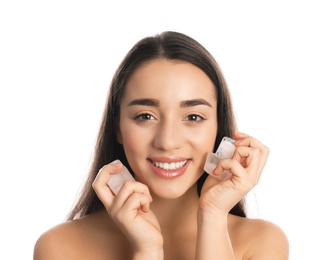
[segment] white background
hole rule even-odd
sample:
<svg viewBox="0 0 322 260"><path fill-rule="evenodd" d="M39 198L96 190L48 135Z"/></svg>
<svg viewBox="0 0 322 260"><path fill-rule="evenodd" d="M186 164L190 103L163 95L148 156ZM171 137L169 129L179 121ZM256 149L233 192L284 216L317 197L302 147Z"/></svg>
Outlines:
<svg viewBox="0 0 322 260"><path fill-rule="evenodd" d="M1 242L0 259L32 259L33 246L40 234L64 220L76 198L89 168L95 140L110 80L117 66L127 51L141 38L167 30L175 30L188 34L204 45L214 56L222 68L232 93L239 129L256 137L270 147L271 154L260 183L250 195L250 215L274 222L284 230L289 239L291 248L291 259L322 259L320 244L321 228L321 139L321 74L322 46L321 33L322 17L319 1L192 1L45 1L8 1L0 3L0 187L0 234Z"/></svg>

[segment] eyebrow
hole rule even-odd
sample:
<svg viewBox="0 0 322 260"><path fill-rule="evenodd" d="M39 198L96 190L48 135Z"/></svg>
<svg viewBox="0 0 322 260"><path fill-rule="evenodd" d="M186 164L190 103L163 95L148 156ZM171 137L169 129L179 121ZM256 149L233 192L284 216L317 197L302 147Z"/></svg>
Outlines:
<svg viewBox="0 0 322 260"><path fill-rule="evenodd" d="M142 99L136 99L130 102L127 106L132 106L136 105L149 106L158 107L159 105L159 101L155 99L144 98Z"/></svg>
<svg viewBox="0 0 322 260"><path fill-rule="evenodd" d="M180 102L180 107L191 107L201 105L205 105L211 107L213 106L210 103L203 99L193 99L191 100L187 100Z"/></svg>
<svg viewBox="0 0 322 260"><path fill-rule="evenodd" d="M142 98L144 99L136 99L130 102L127 106L131 106L138 105L146 106L159 107L160 102L158 100L154 99L146 98ZM213 106L210 103L203 99L194 99L190 100L180 101L180 107L191 107L195 106L204 105L211 107Z"/></svg>

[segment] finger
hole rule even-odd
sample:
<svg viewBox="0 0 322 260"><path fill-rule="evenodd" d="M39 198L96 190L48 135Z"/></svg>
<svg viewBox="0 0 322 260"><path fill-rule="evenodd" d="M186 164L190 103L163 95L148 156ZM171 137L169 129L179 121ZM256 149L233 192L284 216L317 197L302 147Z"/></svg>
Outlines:
<svg viewBox="0 0 322 260"><path fill-rule="evenodd" d="M126 224L135 219L138 215L138 211L140 210L145 213L148 213L150 209L150 205L149 198L143 194L139 193L132 193L130 197L128 197L124 204L121 208L114 210L114 204L113 206L113 210L111 214L117 221L121 223Z"/></svg>
<svg viewBox="0 0 322 260"><path fill-rule="evenodd" d="M215 170L216 170L216 172L218 167L218 173L223 172L228 170L231 172L232 176L229 180L233 183L235 187L243 187L242 189L246 192L250 191L252 188L256 186L259 180L260 174L248 174L249 170L244 168L237 160L230 159L226 159L220 161ZM258 171L255 172L258 173Z"/></svg>
<svg viewBox="0 0 322 260"><path fill-rule="evenodd" d="M235 146L246 146L250 147L263 148L264 146L261 142L256 139L252 137L247 135L243 135L243 137L237 139L237 136L236 139Z"/></svg>
<svg viewBox="0 0 322 260"><path fill-rule="evenodd" d="M247 135L245 134L240 134L240 132L237 133L239 134L235 136L236 140L236 142L234 143L236 147L239 146L246 146L260 149L262 153L263 152L269 152L269 149L265 145L255 138Z"/></svg>
<svg viewBox="0 0 322 260"><path fill-rule="evenodd" d="M261 163L262 157L261 159L261 154L260 149L242 146L241 147L237 147L233 156L232 159L237 161L245 168L246 172L252 175L256 176L260 175L261 171L259 170Z"/></svg>
<svg viewBox="0 0 322 260"><path fill-rule="evenodd" d="M144 194L140 193L133 193L126 201L123 207L124 211L128 211L130 210L134 211L139 209L146 213L149 212L150 206L150 201L149 197Z"/></svg>
<svg viewBox="0 0 322 260"><path fill-rule="evenodd" d="M233 134L235 139L237 140L247 137L249 137L249 135L245 133L241 132L237 130L235 130Z"/></svg>
<svg viewBox="0 0 322 260"><path fill-rule="evenodd" d="M110 189L107 184L110 178L110 175L113 174L117 173L121 171L123 166L121 163L113 163L113 162L101 168L92 184L92 186L98 197L107 209L109 208L113 201L114 197L115 197Z"/></svg>
<svg viewBox="0 0 322 260"><path fill-rule="evenodd" d="M234 176L239 177L241 178L245 170L242 166L237 160L227 159L221 159L212 173L216 176L220 176L227 171L230 171Z"/></svg>
<svg viewBox="0 0 322 260"><path fill-rule="evenodd" d="M235 142L235 146L238 147L245 146L259 149L261 154L261 159L260 166L259 166L261 170L262 171L267 161L269 154L269 148L256 139L245 134L238 132L236 132L236 138L239 137L237 138L242 137Z"/></svg>
<svg viewBox="0 0 322 260"><path fill-rule="evenodd" d="M258 172L258 168L260 164L261 158L259 149L243 146L236 148L233 157L230 159L224 159L219 162L217 166L219 165L221 167L216 167L214 173L215 175L219 174L222 170L233 170L233 168L240 168L238 165L242 166L248 173L254 173ZM239 172L238 171L234 171L236 176L240 176Z"/></svg>
<svg viewBox="0 0 322 260"><path fill-rule="evenodd" d="M125 202L132 194L136 193L141 194L145 196L149 199L149 202L152 202L153 199L152 199L151 195L147 186L139 182L130 181L126 181L121 188L118 194L115 198L113 207L117 208L121 208Z"/></svg>

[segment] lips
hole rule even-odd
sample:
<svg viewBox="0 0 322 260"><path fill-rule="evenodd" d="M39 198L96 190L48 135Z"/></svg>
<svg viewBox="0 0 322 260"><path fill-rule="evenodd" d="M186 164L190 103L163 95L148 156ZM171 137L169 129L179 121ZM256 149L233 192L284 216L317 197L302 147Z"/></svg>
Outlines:
<svg viewBox="0 0 322 260"><path fill-rule="evenodd" d="M157 157L159 158L149 158L148 161L150 166L152 170L157 176L162 178L165 179L172 179L180 176L184 174L188 166L190 161L188 159L184 158L177 158L173 159L165 158Z"/></svg>

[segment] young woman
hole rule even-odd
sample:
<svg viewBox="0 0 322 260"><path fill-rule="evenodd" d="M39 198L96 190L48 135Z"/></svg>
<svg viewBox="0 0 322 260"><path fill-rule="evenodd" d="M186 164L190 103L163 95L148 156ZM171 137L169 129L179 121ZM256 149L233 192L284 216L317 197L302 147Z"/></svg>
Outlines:
<svg viewBox="0 0 322 260"><path fill-rule="evenodd" d="M209 52L195 40L183 34L175 32L165 32L159 35L142 39L129 52L120 65L112 81L97 141L96 149L91 171L78 202L70 214L68 221L44 233L37 241L34 253L34 260L69 259L114 259L196 259L200 260L207 259L288 259L288 245L287 238L279 227L267 221L246 218L244 206L244 197L258 182L269 153L268 148L255 138L236 130L230 96L223 76L216 62ZM215 151L224 136L235 138L235 152L232 158L221 160L210 176L203 169L208 151ZM117 174L126 166L137 181L126 181L116 196L107 185L111 175ZM225 169L233 175L225 181L215 177L221 175Z"/></svg>

